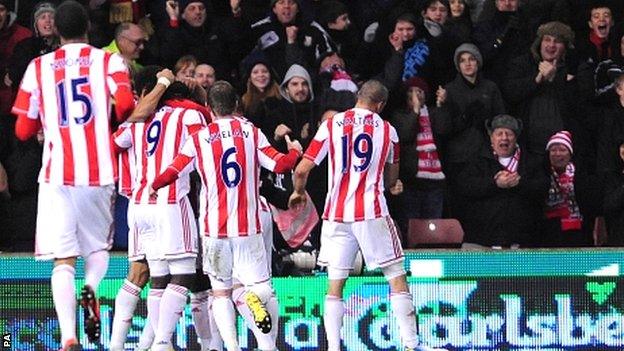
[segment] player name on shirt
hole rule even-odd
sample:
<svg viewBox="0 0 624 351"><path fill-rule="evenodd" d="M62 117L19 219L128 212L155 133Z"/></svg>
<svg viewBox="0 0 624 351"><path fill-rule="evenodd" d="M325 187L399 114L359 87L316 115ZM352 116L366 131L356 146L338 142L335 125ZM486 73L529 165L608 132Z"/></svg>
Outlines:
<svg viewBox="0 0 624 351"><path fill-rule="evenodd" d="M234 130L222 130L215 132L210 132L208 137L204 139L210 143L224 139L231 138L242 137L247 138L251 137L249 131L236 129Z"/></svg>

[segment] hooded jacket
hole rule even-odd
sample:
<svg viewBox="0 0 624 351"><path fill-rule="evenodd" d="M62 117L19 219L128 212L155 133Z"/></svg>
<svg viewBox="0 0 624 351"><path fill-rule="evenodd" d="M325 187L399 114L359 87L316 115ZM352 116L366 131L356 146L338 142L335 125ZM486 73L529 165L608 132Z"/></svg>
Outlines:
<svg viewBox="0 0 624 351"><path fill-rule="evenodd" d="M288 70L285 75L283 80L280 86L280 93L284 99L293 104L293 102L289 95L287 91L287 87L290 80L294 77L300 77L305 79L310 89L310 96L308 102L314 101L314 94L312 88L312 81L310 76L307 70L302 66L297 64L293 64Z"/></svg>

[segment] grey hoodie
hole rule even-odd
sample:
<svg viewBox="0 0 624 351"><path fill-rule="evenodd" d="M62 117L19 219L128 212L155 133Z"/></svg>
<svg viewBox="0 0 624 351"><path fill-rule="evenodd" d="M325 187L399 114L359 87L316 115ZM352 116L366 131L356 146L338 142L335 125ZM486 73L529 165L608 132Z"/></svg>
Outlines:
<svg viewBox="0 0 624 351"><path fill-rule="evenodd" d="M288 81L294 77L300 77L306 80L308 84L310 91L310 97L308 101L309 102L313 101L314 97L311 78L309 74L306 69L302 66L297 64L292 64L286 73L283 81L280 86L280 93L284 99L291 103L293 103L286 89L287 89Z"/></svg>

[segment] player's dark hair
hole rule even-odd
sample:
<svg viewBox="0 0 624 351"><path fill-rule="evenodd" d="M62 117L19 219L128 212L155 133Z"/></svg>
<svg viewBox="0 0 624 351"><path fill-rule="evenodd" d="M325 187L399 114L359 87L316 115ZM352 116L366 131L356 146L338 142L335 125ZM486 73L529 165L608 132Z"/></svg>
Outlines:
<svg viewBox="0 0 624 351"><path fill-rule="evenodd" d="M77 39L85 37L89 28L89 18L87 10L78 2L74 0L66 0L57 7L54 18L54 23L60 37L67 39Z"/></svg>
<svg viewBox="0 0 624 351"><path fill-rule="evenodd" d="M157 83L157 79L156 75L164 68L156 65L149 65L144 67L136 72L133 78L133 82L134 90L139 96L150 91L154 88Z"/></svg>

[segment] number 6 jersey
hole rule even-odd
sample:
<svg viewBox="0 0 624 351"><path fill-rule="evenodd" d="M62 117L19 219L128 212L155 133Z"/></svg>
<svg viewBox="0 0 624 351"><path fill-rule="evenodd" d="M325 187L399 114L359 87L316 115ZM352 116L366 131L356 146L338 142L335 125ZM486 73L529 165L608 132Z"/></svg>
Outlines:
<svg viewBox="0 0 624 351"><path fill-rule="evenodd" d="M204 234L213 237L238 237L258 234L261 230L258 216L259 166L278 173L282 173L293 168L300 153L291 149L286 156L274 149L269 143L265 135L252 124L236 117L221 117L191 137L185 144L180 153L166 172L158 176L153 185L154 189L158 189L175 180L180 172L192 163L198 171L203 184L200 197L200 228Z"/></svg>
<svg viewBox="0 0 624 351"><path fill-rule="evenodd" d="M389 215L384 194L383 170L386 163L397 163L399 159L399 147L397 132L389 123L373 112L359 108L354 108L335 115L322 123L304 155L308 159L319 165L329 152L328 173L328 193L326 199L323 219L339 222L350 222L367 220Z"/></svg>

